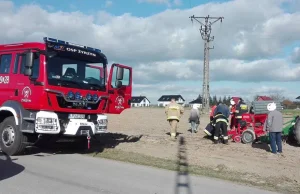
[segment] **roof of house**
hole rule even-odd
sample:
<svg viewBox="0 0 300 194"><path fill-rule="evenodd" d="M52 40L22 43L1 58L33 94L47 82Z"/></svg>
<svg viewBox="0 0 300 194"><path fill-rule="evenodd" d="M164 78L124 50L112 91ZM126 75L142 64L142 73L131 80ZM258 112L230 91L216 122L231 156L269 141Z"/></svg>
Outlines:
<svg viewBox="0 0 300 194"><path fill-rule="evenodd" d="M190 104L202 104L202 99L198 98L194 100L190 102L188 103Z"/></svg>
<svg viewBox="0 0 300 194"><path fill-rule="evenodd" d="M186 100L180 95L163 95L157 100L160 101L169 101L172 99L170 98L175 98L175 99L177 102L179 98L182 98L183 102L184 101Z"/></svg>
<svg viewBox="0 0 300 194"><path fill-rule="evenodd" d="M273 100L273 99L267 96L258 96L257 99L259 99L259 98L265 101L269 100Z"/></svg>
<svg viewBox="0 0 300 194"><path fill-rule="evenodd" d="M148 100L146 96L132 96L131 101L131 103L138 103L142 102L143 99L144 101L145 97L149 102L150 104L150 102L149 98Z"/></svg>

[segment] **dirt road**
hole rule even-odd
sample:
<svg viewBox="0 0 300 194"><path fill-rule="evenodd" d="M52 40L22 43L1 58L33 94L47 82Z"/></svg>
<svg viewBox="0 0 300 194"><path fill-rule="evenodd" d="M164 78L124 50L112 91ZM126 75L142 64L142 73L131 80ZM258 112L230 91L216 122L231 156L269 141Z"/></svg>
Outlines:
<svg viewBox="0 0 300 194"><path fill-rule="evenodd" d="M238 172L245 175L244 179L251 179L259 181L271 181L281 187L295 186L300 184L300 147L294 147L287 144L283 145L284 156L273 155L266 151L269 145L260 144L255 146L235 143L230 143L230 145L213 145L211 141L204 138L203 129L209 121L208 116L201 116L200 132L196 134L192 134L188 131L189 127L188 118L189 110L186 110L184 115L181 120L178 131L182 137L183 135L187 141L188 155L188 159L190 164L198 165L211 168L217 171L224 170ZM164 114L164 110L160 108L134 108L125 111L120 115L109 115L109 126L110 132L116 132L128 135L144 135L137 143L123 143L118 145L115 149L120 149L125 151L129 151L167 159L176 159L177 149L176 143L170 141L168 133L169 127Z"/></svg>

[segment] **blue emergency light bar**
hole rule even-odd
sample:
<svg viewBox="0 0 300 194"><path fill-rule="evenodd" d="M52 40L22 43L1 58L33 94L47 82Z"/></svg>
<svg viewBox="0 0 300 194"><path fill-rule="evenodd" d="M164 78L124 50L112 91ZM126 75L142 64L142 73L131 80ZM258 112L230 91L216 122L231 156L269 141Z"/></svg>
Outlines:
<svg viewBox="0 0 300 194"><path fill-rule="evenodd" d="M101 53L101 50L99 49L94 48L81 45L72 43L70 42L65 41L52 38L46 37L43 38L45 42L51 42L63 44L68 45L79 47L92 51L94 51L100 53Z"/></svg>

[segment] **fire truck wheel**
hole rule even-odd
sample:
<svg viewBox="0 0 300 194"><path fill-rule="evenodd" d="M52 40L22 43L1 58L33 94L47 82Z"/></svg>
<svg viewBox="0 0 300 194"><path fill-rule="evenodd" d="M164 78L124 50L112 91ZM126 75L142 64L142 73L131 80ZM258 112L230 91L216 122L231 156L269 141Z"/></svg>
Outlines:
<svg viewBox="0 0 300 194"><path fill-rule="evenodd" d="M26 146L27 145L22 142L27 142L27 137L23 135L21 131L17 129L16 123L15 122L15 118L12 116L5 118L3 122L1 123L0 128L0 134L1 138L0 141L0 146L2 151L11 156L21 154L24 150Z"/></svg>
<svg viewBox="0 0 300 194"><path fill-rule="evenodd" d="M293 130L294 138L299 146L300 144L300 119L298 118L294 126L294 132Z"/></svg>
<svg viewBox="0 0 300 194"><path fill-rule="evenodd" d="M245 130L242 134L242 138L241 138L243 143L248 144L253 143L255 139L255 134L253 130L249 129Z"/></svg>

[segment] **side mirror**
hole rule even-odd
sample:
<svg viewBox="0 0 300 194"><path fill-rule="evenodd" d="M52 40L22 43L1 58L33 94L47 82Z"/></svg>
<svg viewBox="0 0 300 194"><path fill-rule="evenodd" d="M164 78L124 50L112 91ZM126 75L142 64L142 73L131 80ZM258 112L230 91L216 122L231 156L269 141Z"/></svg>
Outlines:
<svg viewBox="0 0 300 194"><path fill-rule="evenodd" d="M25 67L28 68L32 68L34 59L34 53L33 52L29 52L27 53L26 54L26 60Z"/></svg>
<svg viewBox="0 0 300 194"><path fill-rule="evenodd" d="M25 67L24 71L24 75L27 76L32 76L32 72L33 73L31 68Z"/></svg>
<svg viewBox="0 0 300 194"><path fill-rule="evenodd" d="M118 80L116 82L116 87L118 88L122 87L122 81Z"/></svg>
<svg viewBox="0 0 300 194"><path fill-rule="evenodd" d="M123 80L124 70L123 68L119 67L117 67L117 72L116 79L119 80Z"/></svg>

